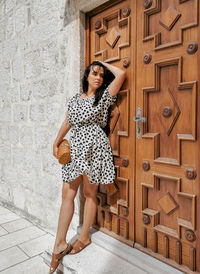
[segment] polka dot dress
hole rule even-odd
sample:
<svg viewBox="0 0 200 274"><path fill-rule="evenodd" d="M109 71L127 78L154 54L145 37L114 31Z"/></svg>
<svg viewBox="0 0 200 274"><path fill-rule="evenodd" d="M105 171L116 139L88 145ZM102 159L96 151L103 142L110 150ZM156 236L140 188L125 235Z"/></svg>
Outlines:
<svg viewBox="0 0 200 274"><path fill-rule="evenodd" d="M68 103L68 121L71 127L70 130L70 136L69 140L71 156L71 161L64 165L62 165L62 179L66 182L70 182L85 172L91 184L106 184L113 183L115 176L115 171L112 152L109 139L103 129L107 125L108 109L116 100L118 96L111 96L109 92L109 85L104 91L102 96L97 106L92 106L95 100L95 96L85 99L80 97L83 93L77 93L71 97Z"/></svg>

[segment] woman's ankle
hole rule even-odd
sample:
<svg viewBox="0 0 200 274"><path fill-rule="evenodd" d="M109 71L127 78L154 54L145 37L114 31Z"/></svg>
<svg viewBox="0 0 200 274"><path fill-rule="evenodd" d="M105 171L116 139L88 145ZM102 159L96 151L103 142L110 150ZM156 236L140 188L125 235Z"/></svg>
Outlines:
<svg viewBox="0 0 200 274"><path fill-rule="evenodd" d="M90 234L80 234L79 237L79 239L87 240L90 239Z"/></svg>
<svg viewBox="0 0 200 274"><path fill-rule="evenodd" d="M54 245L56 247L63 246L61 245L66 245L66 243L67 245L66 240L58 240L60 241L56 241Z"/></svg>

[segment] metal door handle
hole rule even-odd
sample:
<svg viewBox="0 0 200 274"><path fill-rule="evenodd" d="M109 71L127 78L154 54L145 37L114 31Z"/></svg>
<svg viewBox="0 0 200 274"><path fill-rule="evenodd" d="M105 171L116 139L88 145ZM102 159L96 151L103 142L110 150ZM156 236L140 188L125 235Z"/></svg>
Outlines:
<svg viewBox="0 0 200 274"><path fill-rule="evenodd" d="M137 116L134 116L133 119L137 124L136 127L137 125L137 137L138 139L141 138L141 122L146 122L146 118L141 116L141 109L142 108L138 107L137 112Z"/></svg>

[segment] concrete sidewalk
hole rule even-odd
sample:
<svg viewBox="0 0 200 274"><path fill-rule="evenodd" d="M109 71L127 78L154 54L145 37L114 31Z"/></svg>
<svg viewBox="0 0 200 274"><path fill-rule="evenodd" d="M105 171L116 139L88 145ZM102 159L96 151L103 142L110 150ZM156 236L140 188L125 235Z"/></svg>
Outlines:
<svg viewBox="0 0 200 274"><path fill-rule="evenodd" d="M49 271L49 264L51 260L52 249L54 242L54 237L46 231L36 226L29 221L21 217L7 209L1 206L0 207L0 272L3 274L47 274ZM59 267L58 272L78 274L126 274L163 273L177 274L181 272L153 258L110 237L101 232L96 232L91 235L92 243L80 253L75 255L66 255ZM69 241L72 242L74 238ZM112 250L109 249L111 245Z"/></svg>

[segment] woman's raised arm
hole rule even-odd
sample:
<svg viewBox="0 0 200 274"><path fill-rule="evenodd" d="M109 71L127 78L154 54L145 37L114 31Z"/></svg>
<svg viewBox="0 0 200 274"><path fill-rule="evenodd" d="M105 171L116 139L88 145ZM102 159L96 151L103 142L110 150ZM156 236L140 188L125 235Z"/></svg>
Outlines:
<svg viewBox="0 0 200 274"><path fill-rule="evenodd" d="M119 91L126 77L126 72L115 66L111 65L110 64L99 61L100 62L106 67L114 74L115 78L110 84L109 88L109 92L111 96L116 96Z"/></svg>

